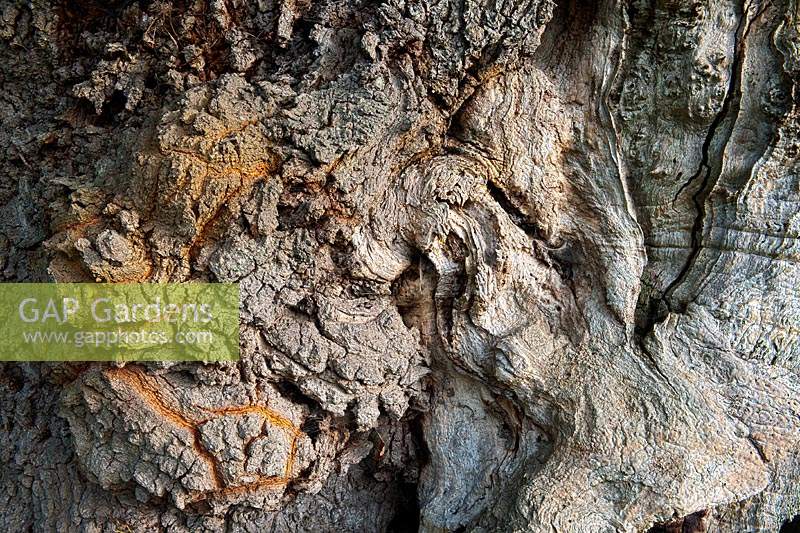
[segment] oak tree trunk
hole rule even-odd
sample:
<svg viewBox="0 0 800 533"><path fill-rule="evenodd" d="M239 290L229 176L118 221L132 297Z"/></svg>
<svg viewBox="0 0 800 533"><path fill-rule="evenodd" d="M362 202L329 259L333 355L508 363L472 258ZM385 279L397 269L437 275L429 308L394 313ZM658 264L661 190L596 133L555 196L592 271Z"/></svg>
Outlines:
<svg viewBox="0 0 800 533"><path fill-rule="evenodd" d="M222 364L4 364L0 373L0 526L4 531L604 531L789 531L800 508L800 243L800 94L800 6L793 0L111 0L0 2L0 274L2 281L227 281L241 284L241 361Z"/></svg>

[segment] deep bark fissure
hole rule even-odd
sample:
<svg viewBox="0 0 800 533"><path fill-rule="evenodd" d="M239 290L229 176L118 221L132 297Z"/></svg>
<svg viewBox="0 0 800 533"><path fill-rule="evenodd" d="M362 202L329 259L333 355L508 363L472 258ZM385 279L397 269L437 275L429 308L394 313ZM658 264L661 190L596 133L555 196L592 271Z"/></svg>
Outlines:
<svg viewBox="0 0 800 533"><path fill-rule="evenodd" d="M665 288L660 299L666 306L666 312L683 312L682 306L676 306L672 299L675 292L686 280L703 248L703 241L706 219L706 203L710 198L723 169L723 157L736 122L736 117L741 96L742 69L744 60L745 41L750 25L748 9L749 4L743 5L741 17L735 33L729 86L720 111L715 117L710 126L701 149L701 162L697 171L675 194L676 199L684 189L690 186L702 175L702 180L697 190L691 197L696 212L691 230L690 252L678 274ZM719 147L712 159L711 149L718 132L727 119L729 124L724 133L724 138L719 141ZM664 313L660 316L652 317L649 326L644 330L651 331L655 323L662 321Z"/></svg>

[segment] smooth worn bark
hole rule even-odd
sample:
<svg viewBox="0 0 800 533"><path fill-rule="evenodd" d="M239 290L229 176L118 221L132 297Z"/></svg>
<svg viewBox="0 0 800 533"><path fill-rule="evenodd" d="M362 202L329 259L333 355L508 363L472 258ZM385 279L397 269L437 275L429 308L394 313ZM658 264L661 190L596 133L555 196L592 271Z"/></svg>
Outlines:
<svg viewBox="0 0 800 533"><path fill-rule="evenodd" d="M3 281L227 281L241 284L241 361L215 364L4 364L0 373L0 526L7 531L719 531L790 531L800 514L799 171L800 8L795 0L144 0L8 1L0 3L0 270Z"/></svg>

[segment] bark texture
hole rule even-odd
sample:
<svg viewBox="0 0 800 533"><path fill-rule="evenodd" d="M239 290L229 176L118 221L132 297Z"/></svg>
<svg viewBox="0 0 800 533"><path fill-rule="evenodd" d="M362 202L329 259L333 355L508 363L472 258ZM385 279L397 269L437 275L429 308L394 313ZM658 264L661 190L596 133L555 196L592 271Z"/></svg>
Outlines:
<svg viewBox="0 0 800 533"><path fill-rule="evenodd" d="M800 270L800 93L800 8L795 0L282 0L77 1L0 1L0 278L4 281L236 281L242 287L242 359L236 364L59 365L6 363L0 372L0 526L6 531L307 531L722 532L791 530L800 511Z"/></svg>

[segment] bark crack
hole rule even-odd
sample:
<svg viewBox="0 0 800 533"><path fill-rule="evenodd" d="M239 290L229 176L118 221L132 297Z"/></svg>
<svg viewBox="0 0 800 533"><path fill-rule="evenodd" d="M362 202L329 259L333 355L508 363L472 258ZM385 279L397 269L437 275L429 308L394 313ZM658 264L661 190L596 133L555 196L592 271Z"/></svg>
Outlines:
<svg viewBox="0 0 800 533"><path fill-rule="evenodd" d="M696 212L691 232L691 251L679 273L666 288L661 299L669 312L683 311L676 307L673 298L674 293L688 278L703 248L704 229L707 216L706 204L718 182L721 174L724 154L729 142L738 116L742 93L741 85L746 41L752 22L764 12L764 8L748 23L748 15L751 4L747 2L744 6L735 34L733 58L728 90L719 113L713 119L701 149L702 158L698 169L693 176L682 185L672 201L675 202L680 194L701 178L700 185L692 196L692 201ZM720 130L729 118L732 119L722 133L723 137L716 153L712 153L712 148ZM656 320L646 329L651 330Z"/></svg>

